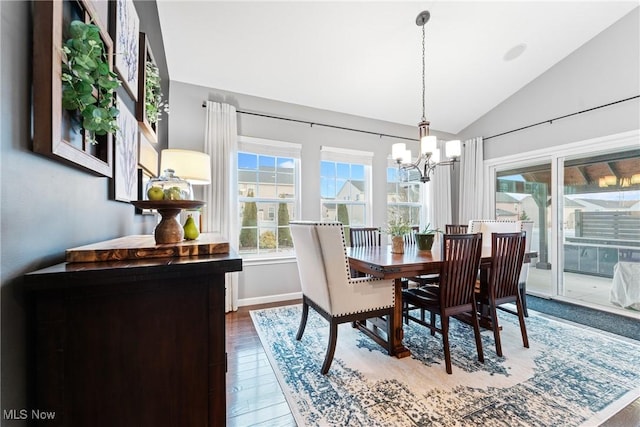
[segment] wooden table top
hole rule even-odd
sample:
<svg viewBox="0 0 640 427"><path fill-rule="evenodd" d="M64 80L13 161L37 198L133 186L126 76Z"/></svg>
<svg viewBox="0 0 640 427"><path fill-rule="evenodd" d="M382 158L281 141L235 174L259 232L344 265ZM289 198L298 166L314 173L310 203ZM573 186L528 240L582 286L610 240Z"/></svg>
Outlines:
<svg viewBox="0 0 640 427"><path fill-rule="evenodd" d="M391 253L391 245L377 246L347 247L347 253L351 267L357 270L377 277L390 279L391 278L413 277L424 274L439 273L442 258L440 250L426 251L419 251L416 245L406 245L404 254ZM484 247L481 256L481 264L487 266L491 261L491 249ZM530 252L525 255L525 262L538 256L536 252Z"/></svg>

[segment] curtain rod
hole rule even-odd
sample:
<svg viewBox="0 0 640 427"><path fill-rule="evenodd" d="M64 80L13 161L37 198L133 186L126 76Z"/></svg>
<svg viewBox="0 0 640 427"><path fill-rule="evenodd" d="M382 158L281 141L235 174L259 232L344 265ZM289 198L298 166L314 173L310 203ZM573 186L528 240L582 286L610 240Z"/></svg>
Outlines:
<svg viewBox="0 0 640 427"><path fill-rule="evenodd" d="M237 113L251 115L261 117L281 120L295 122L299 123L308 124L312 127L315 125L320 126L336 129L357 132L379 136L380 138L384 137L400 139L412 141L419 141L417 139L381 133L358 129L345 127L334 125L307 121L298 119L294 119L285 117L269 115L250 111L236 110ZM204 101L201 107L206 107L206 101Z"/></svg>
<svg viewBox="0 0 640 427"><path fill-rule="evenodd" d="M581 114L588 112L620 103L635 99L640 97L640 95L636 95L628 98L616 101L606 104L584 110L550 119L519 128L508 131L484 138L483 139L484 141L516 132L533 127L548 123L551 124L555 121L569 117Z"/></svg>

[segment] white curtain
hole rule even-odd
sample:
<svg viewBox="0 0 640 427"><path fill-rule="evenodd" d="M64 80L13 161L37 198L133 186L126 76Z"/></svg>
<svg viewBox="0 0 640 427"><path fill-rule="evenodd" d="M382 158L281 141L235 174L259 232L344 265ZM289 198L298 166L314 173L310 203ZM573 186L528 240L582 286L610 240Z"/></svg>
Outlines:
<svg viewBox="0 0 640 427"><path fill-rule="evenodd" d="M211 159L211 184L205 188L204 200L207 204L203 209L203 231L217 233L224 239L229 241L230 246L233 250L237 250L235 238L238 234L237 225L237 213L236 178L234 165L238 146L236 108L227 104L207 101L205 131L205 153L209 154ZM226 274L225 312L237 310L238 290L238 272Z"/></svg>
<svg viewBox="0 0 640 427"><path fill-rule="evenodd" d="M484 215L486 215L483 208L484 203L483 162L483 140L481 136L464 141L462 146L462 150L460 162L461 172L460 170L459 205L459 224L468 224L469 220L477 219L485 219Z"/></svg>
<svg viewBox="0 0 640 427"><path fill-rule="evenodd" d="M427 198L428 218L431 228L437 228L444 231L446 224L451 224L452 216L451 175L452 171L450 166L437 166L434 171L431 177L431 181L427 185ZM444 153L444 142L438 141L438 147L441 153Z"/></svg>

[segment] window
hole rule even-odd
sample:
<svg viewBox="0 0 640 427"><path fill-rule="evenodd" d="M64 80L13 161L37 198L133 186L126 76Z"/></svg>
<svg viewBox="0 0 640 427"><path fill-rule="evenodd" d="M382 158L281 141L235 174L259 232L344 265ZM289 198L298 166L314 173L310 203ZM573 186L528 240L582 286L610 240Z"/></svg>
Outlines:
<svg viewBox="0 0 640 427"><path fill-rule="evenodd" d="M399 171L397 166L391 167L387 167L387 218L393 218L398 216L409 221L412 226L420 226L422 210L422 190L423 184L415 177L410 177L409 181L402 176L403 173L417 174L417 171Z"/></svg>
<svg viewBox="0 0 640 427"><path fill-rule="evenodd" d="M369 190L371 178L371 166L373 153L342 149L322 147L320 171L321 199L321 218L325 221L340 221L347 227L351 225L365 225L370 223L370 201Z"/></svg>
<svg viewBox="0 0 640 427"><path fill-rule="evenodd" d="M300 160L300 146L295 144L241 137L237 157L237 175L239 226L239 252L244 255L269 256L293 255L293 245L288 221L295 219L299 208L299 193L298 172Z"/></svg>

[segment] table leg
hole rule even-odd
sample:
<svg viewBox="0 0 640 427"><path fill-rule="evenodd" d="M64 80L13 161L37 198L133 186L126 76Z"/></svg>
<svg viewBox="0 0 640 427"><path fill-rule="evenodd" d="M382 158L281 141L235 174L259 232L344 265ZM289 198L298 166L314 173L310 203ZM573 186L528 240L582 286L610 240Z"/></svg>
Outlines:
<svg viewBox="0 0 640 427"><path fill-rule="evenodd" d="M394 311L394 318L393 331L392 335L389 339L391 343L391 347L393 350L393 354L398 358L403 358L411 355L410 350L404 346L402 342L403 338L402 305L402 283L401 278L396 278L394 281L395 302Z"/></svg>

